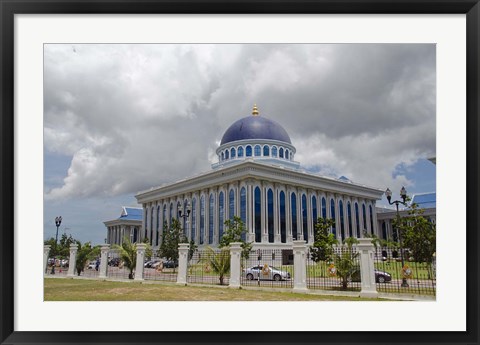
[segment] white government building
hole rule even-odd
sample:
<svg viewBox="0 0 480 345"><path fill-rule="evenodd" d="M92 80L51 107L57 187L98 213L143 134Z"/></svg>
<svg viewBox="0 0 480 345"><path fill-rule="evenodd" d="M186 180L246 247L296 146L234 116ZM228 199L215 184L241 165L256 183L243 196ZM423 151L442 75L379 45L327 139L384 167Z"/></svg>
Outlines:
<svg viewBox="0 0 480 345"><path fill-rule="evenodd" d="M119 243L124 236L141 242L147 237L154 248L161 244L164 221L169 225L173 218L179 218L186 236L201 247L205 245L216 246L225 229L224 221L238 215L247 227L246 240L254 242L254 248L291 248L292 240L304 240L308 243L313 243L314 222L319 217L336 219L332 231L340 242L347 237L362 237L364 230L379 235L376 207L376 201L380 199L385 191L353 182L343 176L337 179L307 172L294 160L296 152L288 134L281 125L260 115L255 105L252 114L233 123L225 132L217 150L218 162L212 165L211 171L138 193L135 197L143 209L141 220L134 224L126 224L121 218L104 223L108 227L107 243ZM189 217L179 217L178 210L185 214L191 209Z"/></svg>

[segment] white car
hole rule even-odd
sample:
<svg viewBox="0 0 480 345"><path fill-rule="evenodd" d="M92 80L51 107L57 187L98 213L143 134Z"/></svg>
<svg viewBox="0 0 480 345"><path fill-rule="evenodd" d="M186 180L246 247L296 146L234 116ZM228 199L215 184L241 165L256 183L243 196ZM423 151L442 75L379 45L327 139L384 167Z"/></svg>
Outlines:
<svg viewBox="0 0 480 345"><path fill-rule="evenodd" d="M93 261L89 263L87 268L90 269L95 269L96 267L96 263L97 262Z"/></svg>
<svg viewBox="0 0 480 345"><path fill-rule="evenodd" d="M260 265L249 268L242 270L244 271L244 275L247 280L258 280L256 279L265 280L273 280L277 281L290 279L291 277L289 272L283 271L275 267L265 264L264 266Z"/></svg>

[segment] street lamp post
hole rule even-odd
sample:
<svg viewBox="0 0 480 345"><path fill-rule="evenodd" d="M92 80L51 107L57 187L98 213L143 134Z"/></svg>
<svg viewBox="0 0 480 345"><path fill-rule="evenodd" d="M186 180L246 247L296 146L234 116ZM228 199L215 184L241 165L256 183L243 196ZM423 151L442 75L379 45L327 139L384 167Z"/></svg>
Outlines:
<svg viewBox="0 0 480 345"><path fill-rule="evenodd" d="M186 223L191 212L190 202L188 202L187 205L186 213L183 213L181 205L178 206L178 215L179 217L184 219L184 223ZM184 233L186 230L187 229L184 229Z"/></svg>
<svg viewBox="0 0 480 345"><path fill-rule="evenodd" d="M392 196L392 192L388 187L386 191L385 190L385 194L390 205L395 204L396 208L396 219L397 217L396 231L400 244L401 257L402 271L404 267L404 252L403 248L402 239L399 229L400 219L399 208L399 204L407 206L406 200L407 198L407 192L405 188L406 187L402 187L400 191L400 195L402 200L391 201ZM403 271L402 273L402 282L401 287L409 287L407 280L407 278L403 276Z"/></svg>
<svg viewBox="0 0 480 345"><path fill-rule="evenodd" d="M57 250L58 234L58 230L60 226L62 221L62 217L60 216L55 218L56 229L56 233L55 250L55 254ZM51 274L55 274L55 257L53 263L52 267Z"/></svg>

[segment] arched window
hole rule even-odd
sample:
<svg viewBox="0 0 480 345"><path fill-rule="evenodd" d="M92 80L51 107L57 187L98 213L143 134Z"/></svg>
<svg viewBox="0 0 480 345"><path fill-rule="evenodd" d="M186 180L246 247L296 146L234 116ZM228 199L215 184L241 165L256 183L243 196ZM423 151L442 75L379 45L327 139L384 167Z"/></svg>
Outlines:
<svg viewBox="0 0 480 345"><path fill-rule="evenodd" d="M341 239L340 239L342 242L345 238L345 231L344 214L343 202L341 199L339 202L339 211L341 231Z"/></svg>
<svg viewBox="0 0 480 345"><path fill-rule="evenodd" d="M204 244L205 230L205 197L203 194L200 199L200 239L199 243L200 245Z"/></svg>
<svg viewBox="0 0 480 345"><path fill-rule="evenodd" d="M292 236L293 240L298 240L297 234L298 236L297 229L297 209L296 204L297 202L295 193L292 193L291 196L291 211L292 231Z"/></svg>
<svg viewBox="0 0 480 345"><path fill-rule="evenodd" d="M382 223L382 238L386 240L387 240L387 237L386 224L384 220Z"/></svg>
<svg viewBox="0 0 480 345"><path fill-rule="evenodd" d="M229 152L227 149L225 152L225 159L228 160L229 158Z"/></svg>
<svg viewBox="0 0 480 345"><path fill-rule="evenodd" d="M313 195L312 198L312 222L313 220L312 228L315 233L315 224L316 224L318 219L317 206L317 199L315 195Z"/></svg>
<svg viewBox="0 0 480 345"><path fill-rule="evenodd" d="M218 200L219 206L219 242L223 235L224 225L224 195L223 191L219 193L219 202Z"/></svg>
<svg viewBox="0 0 480 345"><path fill-rule="evenodd" d="M256 145L254 149L254 155L257 156L261 156L261 149L260 145Z"/></svg>
<svg viewBox="0 0 480 345"><path fill-rule="evenodd" d="M173 204L172 202L170 205L169 223L169 226L171 226L172 222L172 218L174 217Z"/></svg>
<svg viewBox="0 0 480 345"><path fill-rule="evenodd" d="M167 221L167 209L166 204L164 204L163 209L163 230L166 230L167 226L168 228Z"/></svg>
<svg viewBox="0 0 480 345"><path fill-rule="evenodd" d="M279 153L279 158L284 158L284 149L282 148L280 148Z"/></svg>
<svg viewBox="0 0 480 345"><path fill-rule="evenodd" d="M288 161L289 157L289 151L287 150L285 150L285 159L287 159Z"/></svg>
<svg viewBox="0 0 480 345"><path fill-rule="evenodd" d="M359 211L358 203L355 203L355 210L356 224L357 238L360 238L361 236L360 228Z"/></svg>
<svg viewBox="0 0 480 345"><path fill-rule="evenodd" d="M213 244L214 221L214 196L215 195L211 194L209 200L209 215L208 242L209 244Z"/></svg>
<svg viewBox="0 0 480 345"><path fill-rule="evenodd" d="M249 144L247 147L246 145L246 155L247 157L251 157L252 155L252 148Z"/></svg>
<svg viewBox="0 0 480 345"><path fill-rule="evenodd" d="M238 156L239 158L243 157L244 151L243 147L241 146L239 147L238 148Z"/></svg>
<svg viewBox="0 0 480 345"><path fill-rule="evenodd" d="M308 230L307 211L308 213L307 206L307 201L306 196L304 193L302 196L302 218L303 236L303 240L308 242Z"/></svg>
<svg viewBox="0 0 480 345"><path fill-rule="evenodd" d="M353 237L352 220L351 205L349 201L347 204L347 214L348 220L349 232L349 236L352 237Z"/></svg>
<svg viewBox="0 0 480 345"><path fill-rule="evenodd" d="M261 192L259 187L256 187L254 191L254 211L255 213L254 217L255 231L255 242L261 242Z"/></svg>
<svg viewBox="0 0 480 345"><path fill-rule="evenodd" d="M138 239L138 229L136 226L133 230L133 243L136 243Z"/></svg>
<svg viewBox="0 0 480 345"><path fill-rule="evenodd" d="M270 156L270 151L269 146L265 145L263 148L263 156Z"/></svg>
<svg viewBox="0 0 480 345"><path fill-rule="evenodd" d="M286 243L286 212L285 195L284 191L281 191L280 194L280 231L281 241L282 243Z"/></svg>
<svg viewBox="0 0 480 345"><path fill-rule="evenodd" d="M158 246L159 244L159 238L160 220L160 205L157 206L156 223L156 228L155 245Z"/></svg>
<svg viewBox="0 0 480 345"><path fill-rule="evenodd" d="M336 220L335 215L335 203L334 199L331 199L330 205L330 209L331 219L335 221ZM332 232L336 239L336 226L334 222L334 225L332 227Z"/></svg>
<svg viewBox="0 0 480 345"><path fill-rule="evenodd" d="M268 238L268 242L272 243L274 242L274 238L273 217L273 192L270 188L267 193L267 224Z"/></svg>
<svg viewBox="0 0 480 345"><path fill-rule="evenodd" d="M272 157L277 157L277 151L278 151L276 146L273 146L271 152L272 150Z"/></svg>
<svg viewBox="0 0 480 345"><path fill-rule="evenodd" d="M367 231L367 219L366 208L365 204L362 204L363 218L363 225L364 227L363 231Z"/></svg>
<svg viewBox="0 0 480 345"><path fill-rule="evenodd" d="M371 229L371 233L373 236L374 232L374 228L373 215L372 205L369 205L370 221Z"/></svg>
<svg viewBox="0 0 480 345"><path fill-rule="evenodd" d="M322 208L322 218L325 219L327 218L327 213L326 200L323 196L322 198L322 202L321 200L322 204L321 206Z"/></svg>
<svg viewBox="0 0 480 345"><path fill-rule="evenodd" d="M242 187L240 193L240 217L245 225L246 222L246 188L244 187ZM246 240L246 232L242 233L242 240Z"/></svg>
<svg viewBox="0 0 480 345"><path fill-rule="evenodd" d="M191 206L192 208L192 217L191 234L191 239L196 242L196 203L196 198L194 198L193 197Z"/></svg>
<svg viewBox="0 0 480 345"><path fill-rule="evenodd" d="M231 148L231 152L230 156L232 159L236 157L236 152L235 148Z"/></svg>
<svg viewBox="0 0 480 345"><path fill-rule="evenodd" d="M235 204L234 195L234 191L232 188L229 193L229 219L233 219L233 218L235 214Z"/></svg>

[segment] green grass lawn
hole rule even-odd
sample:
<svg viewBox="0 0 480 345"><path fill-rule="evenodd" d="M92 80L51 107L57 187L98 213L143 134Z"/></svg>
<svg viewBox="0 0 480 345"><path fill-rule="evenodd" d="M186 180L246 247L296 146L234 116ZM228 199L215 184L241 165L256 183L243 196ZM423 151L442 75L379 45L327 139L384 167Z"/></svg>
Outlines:
<svg viewBox="0 0 480 345"><path fill-rule="evenodd" d="M44 278L44 301L51 301L355 301L378 300L353 297L328 296L287 292L262 291L256 290L186 286L178 286L171 284L153 284L134 282L117 282L94 280L51 278Z"/></svg>

